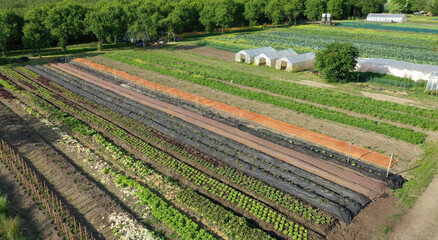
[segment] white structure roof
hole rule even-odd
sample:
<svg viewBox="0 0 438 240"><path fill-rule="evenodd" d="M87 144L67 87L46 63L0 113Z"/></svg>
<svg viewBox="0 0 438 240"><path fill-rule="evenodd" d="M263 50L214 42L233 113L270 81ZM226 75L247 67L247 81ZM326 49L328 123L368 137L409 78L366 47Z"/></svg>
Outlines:
<svg viewBox="0 0 438 240"><path fill-rule="evenodd" d="M239 53L245 53L251 56L255 56L263 53L274 52L275 52L275 49L269 46L269 47L256 48L254 49L241 50Z"/></svg>
<svg viewBox="0 0 438 240"><path fill-rule="evenodd" d="M413 63L394 60L389 59L371 58L358 58L356 68L356 72L370 72L386 74L395 75L393 76L409 78L415 81L420 80L429 80L433 72L438 72L438 66L432 65L417 64Z"/></svg>
<svg viewBox="0 0 438 240"><path fill-rule="evenodd" d="M398 14L380 13L371 13L367 15L367 21L380 22L406 22L407 20L407 15L405 14Z"/></svg>
<svg viewBox="0 0 438 240"><path fill-rule="evenodd" d="M296 63L310 61L315 59L315 54L314 52L311 52L307 53L298 55L288 56L282 58L279 60L286 61L293 64Z"/></svg>
<svg viewBox="0 0 438 240"><path fill-rule="evenodd" d="M430 75L427 85L426 90L438 91L438 72L432 72Z"/></svg>
<svg viewBox="0 0 438 240"><path fill-rule="evenodd" d="M271 52L263 53L266 57L272 59L276 59L287 56L296 55L298 54L294 51L295 50L289 48L284 50Z"/></svg>
<svg viewBox="0 0 438 240"><path fill-rule="evenodd" d="M261 48L242 50L236 53L235 57L235 61L241 62L243 60L247 63L253 63L255 59L255 57L263 53L275 52L275 49L271 47L263 47Z"/></svg>

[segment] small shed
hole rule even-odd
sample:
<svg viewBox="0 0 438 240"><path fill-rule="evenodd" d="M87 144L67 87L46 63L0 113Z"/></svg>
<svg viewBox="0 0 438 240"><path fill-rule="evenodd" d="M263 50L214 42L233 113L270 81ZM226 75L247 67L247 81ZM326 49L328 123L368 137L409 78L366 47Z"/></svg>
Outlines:
<svg viewBox="0 0 438 240"><path fill-rule="evenodd" d="M393 23L397 23L406 22L407 20L407 15L405 14L398 14L380 13L371 13L367 15L367 21L378 22Z"/></svg>
<svg viewBox="0 0 438 240"><path fill-rule="evenodd" d="M276 61L281 58L287 56L297 55L297 53L292 49L284 49L286 50L277 51L273 52L263 53L255 57L254 64L261 66L266 65L270 67L275 67L276 65Z"/></svg>
<svg viewBox="0 0 438 240"><path fill-rule="evenodd" d="M323 12L322 17L320 24L330 24L331 26L331 23L332 25L333 15L329 13L324 13Z"/></svg>
<svg viewBox="0 0 438 240"><path fill-rule="evenodd" d="M298 71L309 70L314 68L315 60L315 53L313 52L303 54L290 56L283 57L277 60L276 63L276 68L280 70L293 71Z"/></svg>
<svg viewBox="0 0 438 240"><path fill-rule="evenodd" d="M254 62L255 57L263 53L274 52L275 52L275 49L271 47L264 47L260 48L243 50L242 50L237 53L236 52L235 61L240 62L244 62L249 63L249 64Z"/></svg>

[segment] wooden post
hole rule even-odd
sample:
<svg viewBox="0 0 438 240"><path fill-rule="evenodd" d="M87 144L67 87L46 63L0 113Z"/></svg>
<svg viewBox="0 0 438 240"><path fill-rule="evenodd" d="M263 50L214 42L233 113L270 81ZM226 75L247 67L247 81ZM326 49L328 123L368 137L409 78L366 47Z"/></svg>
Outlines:
<svg viewBox="0 0 438 240"><path fill-rule="evenodd" d="M80 221L79 223L79 228L80 236L80 240L83 240L82 230Z"/></svg>
<svg viewBox="0 0 438 240"><path fill-rule="evenodd" d="M388 177L391 165L393 157L393 154L391 154L390 162L389 162L386 175L386 179Z"/></svg>

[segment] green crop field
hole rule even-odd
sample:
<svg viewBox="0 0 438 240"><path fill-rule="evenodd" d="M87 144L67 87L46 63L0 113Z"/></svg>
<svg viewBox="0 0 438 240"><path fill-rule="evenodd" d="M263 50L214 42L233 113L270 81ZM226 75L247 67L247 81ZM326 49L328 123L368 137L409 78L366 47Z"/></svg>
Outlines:
<svg viewBox="0 0 438 240"><path fill-rule="evenodd" d="M282 49L291 48L301 53L311 51L317 51L323 48L328 44L337 41L351 43L358 47L362 57L370 57L385 58L424 64L438 64L438 34L429 33L415 34L411 32L391 31L373 29L369 29L353 26L357 23L346 22L339 25L347 24L350 27L331 27L315 25L303 25L284 28L274 29L251 33L238 33L222 36L214 36L205 38L203 44L219 48L227 48L242 49L266 46L271 46L277 49ZM410 27L410 29L417 29L431 31L438 31L435 27L427 29ZM387 25L374 25L384 27ZM363 27L371 25L366 25L362 24ZM400 25L404 27L407 25Z"/></svg>

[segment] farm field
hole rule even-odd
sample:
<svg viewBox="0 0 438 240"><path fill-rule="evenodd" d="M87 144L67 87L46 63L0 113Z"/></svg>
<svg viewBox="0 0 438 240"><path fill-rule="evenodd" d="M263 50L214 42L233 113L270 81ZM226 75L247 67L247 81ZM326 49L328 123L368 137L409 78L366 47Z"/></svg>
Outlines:
<svg viewBox="0 0 438 240"><path fill-rule="evenodd" d="M307 25L294 26L285 28L271 29L258 32L229 34L224 36L216 36L208 37L203 40L202 44L222 49L236 51L234 50L246 49L264 46L271 46L277 49L282 49L291 48L300 53L319 50L328 44L337 41L346 42L354 44L359 50L361 57L367 57L384 58L417 63L424 64L438 65L438 54L436 50L436 43L438 39L436 32L436 27L416 27L408 25L386 26L388 25L358 23L350 22L343 22L334 27L314 25L311 24ZM427 31L430 33L419 32L415 35L415 31ZM404 32L398 31L404 28L409 31ZM380 29L394 30L396 31L384 31Z"/></svg>
<svg viewBox="0 0 438 240"><path fill-rule="evenodd" d="M62 62L45 59L0 67L0 193L11 197L18 217L30 223L22 229L24 238L57 239L164 239L168 240L215 239L235 240L254 239L396 239L420 236L430 237L435 235L436 215L426 213L437 206L430 196L435 193L436 177L428 188L438 169L438 110L435 96L424 94L424 84L406 79L376 74L361 73L355 82L328 85L319 75L308 72L293 73L234 62L234 50L270 45L278 49L291 47L300 52L318 50L333 41L341 40L354 43L365 57L382 57L436 65L436 45L438 28L418 16L418 22L398 25L343 21L332 27L322 27L315 24L212 36L195 36L184 42L153 46L142 50L114 44L102 53L91 50ZM408 235L405 230L410 224L410 219L417 219L418 230ZM24 213L26 205L31 211Z"/></svg>

